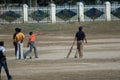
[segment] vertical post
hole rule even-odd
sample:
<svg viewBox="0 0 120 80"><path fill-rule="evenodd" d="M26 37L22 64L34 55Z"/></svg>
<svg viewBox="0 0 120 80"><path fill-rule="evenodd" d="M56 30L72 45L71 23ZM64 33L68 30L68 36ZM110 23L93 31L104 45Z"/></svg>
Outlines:
<svg viewBox="0 0 120 80"><path fill-rule="evenodd" d="M56 23L56 5L52 3L50 5L50 15L51 23Z"/></svg>
<svg viewBox="0 0 120 80"><path fill-rule="evenodd" d="M106 21L111 21L111 6L110 2L107 1L105 4L105 8L106 16Z"/></svg>
<svg viewBox="0 0 120 80"><path fill-rule="evenodd" d="M24 23L28 22L28 7L25 3L23 6L23 21Z"/></svg>
<svg viewBox="0 0 120 80"><path fill-rule="evenodd" d="M79 21L84 22L84 4L81 2L79 2L77 3L78 7L78 21L81 22Z"/></svg>
<svg viewBox="0 0 120 80"><path fill-rule="evenodd" d="M30 1L30 4L29 5L31 9L31 0Z"/></svg>

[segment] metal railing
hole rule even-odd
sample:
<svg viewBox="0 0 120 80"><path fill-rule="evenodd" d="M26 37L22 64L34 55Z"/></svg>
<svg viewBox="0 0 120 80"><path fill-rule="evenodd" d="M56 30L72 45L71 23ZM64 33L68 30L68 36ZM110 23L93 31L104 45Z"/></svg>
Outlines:
<svg viewBox="0 0 120 80"><path fill-rule="evenodd" d="M79 18L78 14L79 16L79 12L78 5L67 5L65 6L55 6L55 11L56 23L63 22L75 22L79 21L80 16ZM7 7L9 8L0 7L0 23L4 24L9 23L23 23L24 21L23 7ZM51 23L51 14L53 13L49 13L52 11L51 10L50 6L46 6L48 7L31 7L27 9L28 14L26 15L28 15L28 19L27 23ZM106 16L105 5L84 5L84 21L104 21L106 20ZM120 20L120 4L116 5L111 5L111 10L110 17L111 15L111 20Z"/></svg>

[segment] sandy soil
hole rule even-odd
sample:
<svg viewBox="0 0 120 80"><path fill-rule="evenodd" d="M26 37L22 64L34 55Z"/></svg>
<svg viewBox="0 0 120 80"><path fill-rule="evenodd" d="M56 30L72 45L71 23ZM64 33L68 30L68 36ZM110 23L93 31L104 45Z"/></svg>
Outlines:
<svg viewBox="0 0 120 80"><path fill-rule="evenodd" d="M65 36L43 36L45 37L38 38L36 44L37 42L37 46L39 54L39 58L37 59L34 58L34 54L33 53L31 54L32 58L30 60L28 55L28 59L24 60L16 60L14 56L14 50L13 46L10 42L7 44L6 45L6 51L9 69L10 69L10 72L13 77L13 80L120 80L120 75L119 77L120 71L120 39L119 37L113 38L109 38L99 39L101 38L88 39L88 44L85 44L84 47L84 56L82 59L76 58L75 60L74 55L76 51L76 47L74 44L74 47L70 56L70 58L66 58L66 56L70 48L74 38L73 37ZM2 80L7 80L4 70L2 70ZM28 48L25 46L24 46L24 53ZM4 34L3 39L5 39L7 42L7 39ZM25 45L26 45L27 40L26 42L25 40Z"/></svg>

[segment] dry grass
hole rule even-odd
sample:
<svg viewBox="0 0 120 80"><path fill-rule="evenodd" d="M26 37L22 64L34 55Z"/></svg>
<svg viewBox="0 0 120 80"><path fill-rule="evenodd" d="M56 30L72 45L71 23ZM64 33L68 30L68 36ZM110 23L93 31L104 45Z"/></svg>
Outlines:
<svg viewBox="0 0 120 80"><path fill-rule="evenodd" d="M77 23L73 23L63 24L65 23L61 24L63 23L59 24L61 23L55 24L4 24L6 25L2 24L1 25L0 30L0 34L10 34L12 35L14 31L15 27L19 27L23 29L21 30L26 34L28 34L29 31L38 32L36 33L44 32L50 34L65 35L71 35L75 34L75 32L79 29L77 28L81 25L85 27L84 28L85 32L89 35L104 35L102 34L107 35L115 35L120 34L120 21L113 21L109 22L89 22Z"/></svg>
<svg viewBox="0 0 120 80"><path fill-rule="evenodd" d="M64 47L65 46L71 46L72 40L73 42L74 36L75 34L78 29L79 25L83 25L84 27L84 31L86 32L88 40L101 39L112 39L117 38L115 39L120 39L120 21L114 21L110 22L93 22L75 23L71 23L65 24L61 23L57 24L1 24L0 27L0 39L4 41L5 41L6 52L8 59L8 65L11 73L13 77L13 80L120 80L119 73L120 75L120 68L118 63L120 62L120 58L118 57L119 58L100 59L76 59L72 58L68 59L65 58L56 60L34 60L36 59L28 60L21 60L9 59L9 57L14 57L14 50L12 42L12 36L16 27L20 27L25 34L26 36L31 31L38 33L46 33L45 35L41 35L41 36L37 38L37 46L41 47L40 48L44 47L49 48L49 46L55 46L60 45ZM105 42L89 42L89 46L93 45L111 44L119 44L119 40L118 42L111 41L113 42L109 42L103 41ZM119 45L117 49L115 49L113 45L113 49L109 48L104 48L106 49L101 48L97 50L98 49L94 50L90 46L91 50L85 50L88 52L96 52L101 50L105 51L109 50L114 51L116 50L119 51ZM99 70L82 70L78 68L78 66L81 68L88 69L86 68L91 68L93 69L104 65L106 65L104 69ZM112 70L111 69L107 69L109 63L113 63L116 65L110 65L116 67L116 69ZM51 51L51 53L47 50L42 50L40 55L45 54L49 54L54 53ZM5 73L2 69L2 78L3 80L7 80L6 77ZM83 63L98 64L98 65L81 64ZM48 42L51 41L51 43L39 43L40 41L44 42ZM58 43L60 41L69 41L65 43L64 42ZM27 37L24 43L26 44L27 42ZM67 69L69 71L64 71L65 68L65 70ZM77 68L78 70L78 71L74 69ZM55 44L55 41L59 41L57 42ZM63 38L66 37L68 38ZM13 50L8 50L11 49ZM55 69L56 71L53 70ZM72 69L74 70L69 70Z"/></svg>

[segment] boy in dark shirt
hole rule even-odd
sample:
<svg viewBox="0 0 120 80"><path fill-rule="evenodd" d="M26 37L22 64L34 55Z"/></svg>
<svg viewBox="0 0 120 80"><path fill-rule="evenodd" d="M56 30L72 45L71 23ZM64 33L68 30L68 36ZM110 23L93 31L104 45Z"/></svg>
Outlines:
<svg viewBox="0 0 120 80"><path fill-rule="evenodd" d="M9 72L6 60L5 51L4 42L2 41L0 41L0 80L1 80L1 71L2 67L4 67L8 80L12 80L12 78L10 74L9 73Z"/></svg>
<svg viewBox="0 0 120 80"><path fill-rule="evenodd" d="M19 28L15 28L15 33L13 35L13 43L15 50L15 57L17 53L17 41L16 43L15 38L18 32Z"/></svg>

